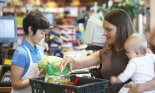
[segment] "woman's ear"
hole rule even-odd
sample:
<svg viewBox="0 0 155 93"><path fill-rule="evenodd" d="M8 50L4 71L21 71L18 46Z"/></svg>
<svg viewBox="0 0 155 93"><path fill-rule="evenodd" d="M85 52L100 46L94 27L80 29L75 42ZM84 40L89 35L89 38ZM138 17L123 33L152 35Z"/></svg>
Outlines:
<svg viewBox="0 0 155 93"><path fill-rule="evenodd" d="M29 25L28 30L29 34L33 34L32 27L30 26Z"/></svg>

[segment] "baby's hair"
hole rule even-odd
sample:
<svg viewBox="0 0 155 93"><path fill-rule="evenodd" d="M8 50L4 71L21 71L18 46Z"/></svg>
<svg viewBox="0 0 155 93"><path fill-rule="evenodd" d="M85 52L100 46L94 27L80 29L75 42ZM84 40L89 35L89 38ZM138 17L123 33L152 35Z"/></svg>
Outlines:
<svg viewBox="0 0 155 93"><path fill-rule="evenodd" d="M132 50L133 48L135 52L139 52L138 51L143 54L146 54L147 42L145 38L141 35L137 33L133 33L130 37L129 35L129 38L126 40L125 45L127 44L127 45L132 47Z"/></svg>

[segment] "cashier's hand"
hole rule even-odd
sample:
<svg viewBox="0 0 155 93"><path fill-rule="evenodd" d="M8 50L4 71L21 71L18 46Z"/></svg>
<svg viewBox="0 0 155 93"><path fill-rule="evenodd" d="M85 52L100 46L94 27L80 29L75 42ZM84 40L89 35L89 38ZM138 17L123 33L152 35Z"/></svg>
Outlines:
<svg viewBox="0 0 155 93"><path fill-rule="evenodd" d="M73 58L65 57L63 61L61 62L59 66L59 70L62 72L67 65L69 66L70 70L71 71L72 71L72 67L74 62L74 59Z"/></svg>
<svg viewBox="0 0 155 93"><path fill-rule="evenodd" d="M40 69L39 72L39 77L41 77L45 75L45 71L42 69Z"/></svg>

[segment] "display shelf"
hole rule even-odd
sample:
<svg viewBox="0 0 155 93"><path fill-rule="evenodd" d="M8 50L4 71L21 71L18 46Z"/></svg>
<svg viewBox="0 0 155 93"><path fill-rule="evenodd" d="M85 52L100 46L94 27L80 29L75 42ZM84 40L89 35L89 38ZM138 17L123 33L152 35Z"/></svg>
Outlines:
<svg viewBox="0 0 155 93"><path fill-rule="evenodd" d="M68 6L80 6L78 5L83 6L93 6L94 4L94 2L90 2L86 3L66 3L63 5Z"/></svg>

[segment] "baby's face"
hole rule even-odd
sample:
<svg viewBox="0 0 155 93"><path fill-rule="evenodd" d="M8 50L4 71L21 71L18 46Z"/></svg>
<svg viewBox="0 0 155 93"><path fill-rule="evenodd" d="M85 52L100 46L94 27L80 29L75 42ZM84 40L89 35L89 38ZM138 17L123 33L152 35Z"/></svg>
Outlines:
<svg viewBox="0 0 155 93"><path fill-rule="evenodd" d="M130 45L126 44L125 43L125 47L126 55L127 55L129 59L131 59L137 56L136 53Z"/></svg>

